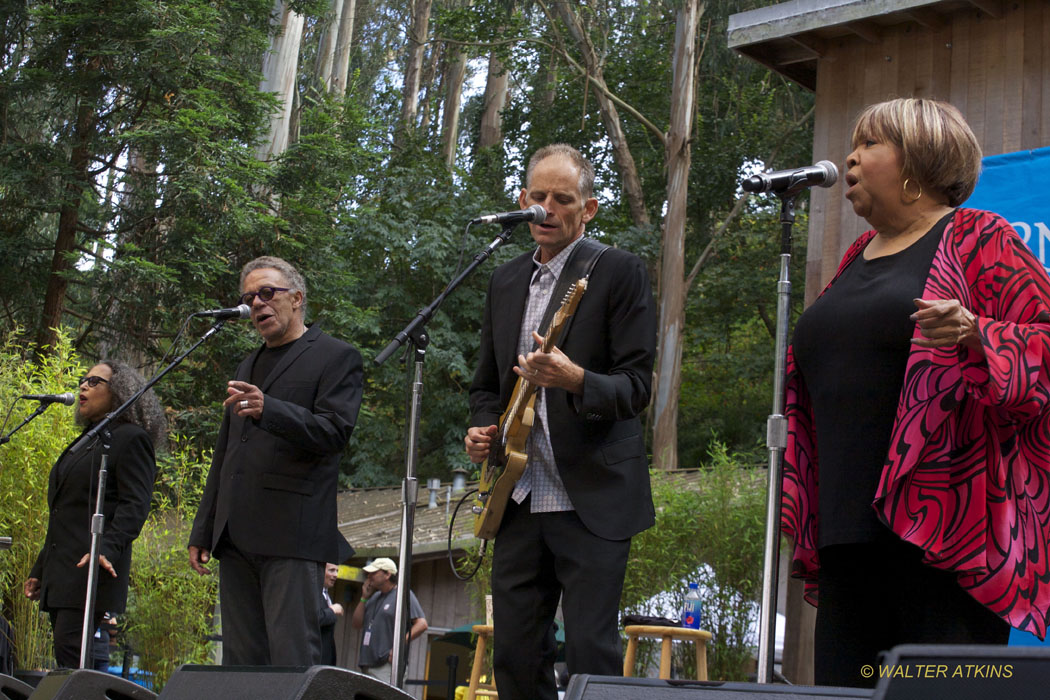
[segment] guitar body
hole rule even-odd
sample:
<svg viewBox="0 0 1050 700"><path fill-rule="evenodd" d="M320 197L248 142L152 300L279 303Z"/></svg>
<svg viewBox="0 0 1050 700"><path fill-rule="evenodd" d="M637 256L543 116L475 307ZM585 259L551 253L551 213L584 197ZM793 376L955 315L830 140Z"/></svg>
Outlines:
<svg viewBox="0 0 1050 700"><path fill-rule="evenodd" d="M482 466L477 495L472 510L475 516L474 533L476 537L487 540L494 538L498 530L509 499L527 464L526 443L535 419L535 402L537 387L523 377L519 376L507 408L500 418L499 426L488 457ZM571 287L561 307L555 314L541 349L548 353L561 335L568 320L573 314L587 286L587 280L583 277Z"/></svg>
<svg viewBox="0 0 1050 700"><path fill-rule="evenodd" d="M479 486L479 493L488 493L486 501L488 507L482 508L482 512L475 515L474 530L475 536L482 539L493 539L498 531L508 501L517 482L525 470L528 456L524 448L528 434L533 425L535 416L535 393L533 393L520 415L508 416L509 409L501 418L501 430L497 435L505 434L514 438L508 441L504 449L503 464L497 465L488 460L483 464ZM514 391L516 396L522 389L522 381L520 377Z"/></svg>

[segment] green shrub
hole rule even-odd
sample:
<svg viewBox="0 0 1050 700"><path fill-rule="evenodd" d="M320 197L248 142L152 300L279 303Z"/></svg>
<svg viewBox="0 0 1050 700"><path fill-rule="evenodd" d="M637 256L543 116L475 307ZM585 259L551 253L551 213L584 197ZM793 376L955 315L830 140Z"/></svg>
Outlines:
<svg viewBox="0 0 1050 700"><path fill-rule="evenodd" d="M175 669L183 663L203 663L208 661L212 647L206 637L210 634L214 607L217 596L217 559L210 564L213 576L199 576L189 566L186 546L210 461L210 453L196 455L185 441L175 438L175 450L159 460L153 508L134 547L127 615L123 626L130 646L139 656L139 668L152 674L154 692L159 692Z"/></svg>
<svg viewBox="0 0 1050 700"><path fill-rule="evenodd" d="M699 582L703 598L702 628L714 635L708 646L708 670L710 679L741 680L747 677L753 650L747 638L757 616L764 543L765 489L764 472L741 467L736 456L727 454L725 445L716 441L709 454L710 462L697 473L695 482L675 473L652 475L657 524L634 538L620 609L626 614L679 617L688 581ZM676 645L675 664L683 677L695 677L695 658L690 645ZM638 661L643 667L651 662L658 644L644 643L639 645Z"/></svg>
<svg viewBox="0 0 1050 700"><path fill-rule="evenodd" d="M54 666L49 622L37 604L23 596L23 585L43 543L48 519L47 496L48 477L53 463L78 432L71 415L72 408L54 404L14 435L10 442L0 448L0 534L12 537L11 550L0 553L0 593L4 617L11 623L16 668L25 669L46 669ZM74 385L82 370L67 336L61 333L53 354L34 359L16 328L3 339L0 348L0 404L9 415L4 434L28 416L36 405L22 401L15 403L18 396L27 393L61 393Z"/></svg>

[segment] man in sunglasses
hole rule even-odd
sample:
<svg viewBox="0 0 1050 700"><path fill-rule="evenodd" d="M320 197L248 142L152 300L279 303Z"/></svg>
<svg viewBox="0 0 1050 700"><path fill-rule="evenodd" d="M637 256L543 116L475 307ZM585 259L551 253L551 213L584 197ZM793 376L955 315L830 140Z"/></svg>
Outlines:
<svg viewBox="0 0 1050 700"><path fill-rule="evenodd" d="M240 275L241 301L251 307L251 320L265 343L240 363L226 388L225 411L205 489L189 540L189 564L199 574L211 573L206 565L213 555L221 560L220 591L223 628L223 664L310 666L321 662L320 612L316 603L327 561L341 562L352 553L337 529L336 498L339 461L354 427L362 396L362 358L355 348L304 324L306 285L298 270L278 257L260 257L246 264Z"/></svg>

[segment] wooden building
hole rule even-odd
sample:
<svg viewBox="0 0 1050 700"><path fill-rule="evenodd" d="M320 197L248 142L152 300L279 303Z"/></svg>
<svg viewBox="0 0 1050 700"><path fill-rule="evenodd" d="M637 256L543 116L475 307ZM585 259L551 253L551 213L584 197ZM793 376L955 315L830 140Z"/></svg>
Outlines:
<svg viewBox="0 0 1050 700"><path fill-rule="evenodd" d="M446 483L435 489L419 488L413 538L413 559L410 586L423 608L429 627L425 635L410 645L405 678L409 681L421 681L427 678L427 659L433 642L451 630L483 618L484 614L480 605L472 601L467 585L453 575L447 557L448 521L462 493L453 493L452 486ZM347 614L336 625L337 665L357 671L357 657L361 642L361 631L353 629L349 619L360 598L364 575L361 567L375 557L389 557L398 562L402 512L400 487L353 489L338 494L339 529L356 550L354 557L341 566L340 577L332 599L344 605ZM468 502L460 509L452 544L453 554L460 557L467 548L476 546L472 531L473 519ZM465 649L459 664L459 677L469 676L469 649ZM423 698L423 687L416 682L409 682L404 689L415 697ZM432 668L445 669L446 649L437 650ZM444 690L434 687L427 697L445 698Z"/></svg>
<svg viewBox="0 0 1050 700"><path fill-rule="evenodd" d="M795 0L731 16L728 30L729 46L816 93L813 160L830 160L842 166L850 150L849 140L855 116L867 105L896 97L927 97L950 101L961 110L980 142L986 156L1050 146L1050 3L1046 0ZM854 214L840 184L812 191L805 286L806 303L811 302L831 277L847 247L866 229L866 222ZM812 683L812 608L801 601L801 585L789 584L784 674L795 683Z"/></svg>

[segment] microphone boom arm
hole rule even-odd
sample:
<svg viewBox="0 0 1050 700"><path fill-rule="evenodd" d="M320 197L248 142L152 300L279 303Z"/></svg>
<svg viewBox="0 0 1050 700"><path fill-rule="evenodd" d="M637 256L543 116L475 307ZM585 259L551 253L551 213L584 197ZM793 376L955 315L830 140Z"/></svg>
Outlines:
<svg viewBox="0 0 1050 700"><path fill-rule="evenodd" d="M1 446L9 442L12 436L19 430L45 411L52 404L48 402L43 402L38 404L37 408L22 421L19 425L15 427L8 433L6 435L0 436L0 446Z"/></svg>

